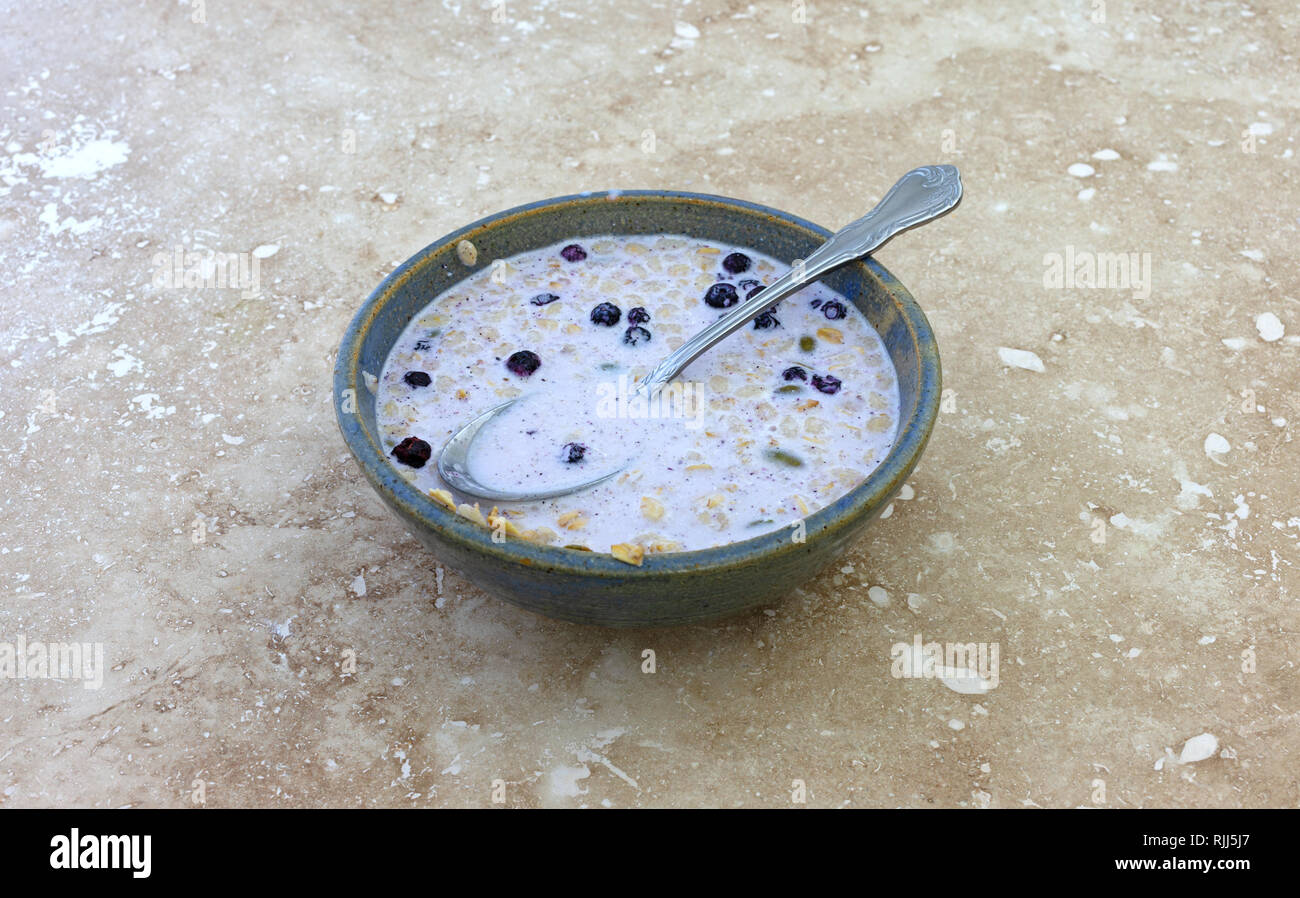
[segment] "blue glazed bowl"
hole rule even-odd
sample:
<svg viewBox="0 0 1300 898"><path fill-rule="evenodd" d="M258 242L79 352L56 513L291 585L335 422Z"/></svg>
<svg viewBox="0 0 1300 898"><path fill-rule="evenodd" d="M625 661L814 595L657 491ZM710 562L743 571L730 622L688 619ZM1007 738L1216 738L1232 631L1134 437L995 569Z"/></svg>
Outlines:
<svg viewBox="0 0 1300 898"><path fill-rule="evenodd" d="M343 335L334 372L335 409L344 440L371 486L425 547L490 594L540 614L581 623L618 627L672 626L723 617L770 602L809 580L841 554L893 497L918 462L936 420L940 395L940 363L935 337L924 315L905 288L873 259L844 266L825 279L829 286L852 300L880 334L897 372L901 399L900 430L890 455L862 484L804 520L805 540L796 543L789 528L715 548L647 556L639 568L605 555L511 539L495 544L489 530L441 507L399 475L382 450L367 375L378 376L394 343L412 318L439 294L496 260L572 238L610 234L678 234L751 248L784 261L806 258L831 232L785 212L743 201L695 193L639 190L566 196L522 206L480 220L427 246L396 269L371 293ZM476 266L468 267L455 252L460 240L469 240L477 249Z"/></svg>

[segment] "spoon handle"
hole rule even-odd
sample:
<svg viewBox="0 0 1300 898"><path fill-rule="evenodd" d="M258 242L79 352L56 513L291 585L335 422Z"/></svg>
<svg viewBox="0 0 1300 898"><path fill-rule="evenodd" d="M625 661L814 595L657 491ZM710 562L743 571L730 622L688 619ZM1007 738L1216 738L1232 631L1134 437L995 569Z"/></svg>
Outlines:
<svg viewBox="0 0 1300 898"><path fill-rule="evenodd" d="M796 260L792 268L752 298L744 301L664 358L638 385L638 389L651 397L702 354L768 309L833 269L871 253L897 234L945 214L957 205L962 195L962 186L957 168L949 164L919 167L905 174L870 212L837 232L805 260Z"/></svg>

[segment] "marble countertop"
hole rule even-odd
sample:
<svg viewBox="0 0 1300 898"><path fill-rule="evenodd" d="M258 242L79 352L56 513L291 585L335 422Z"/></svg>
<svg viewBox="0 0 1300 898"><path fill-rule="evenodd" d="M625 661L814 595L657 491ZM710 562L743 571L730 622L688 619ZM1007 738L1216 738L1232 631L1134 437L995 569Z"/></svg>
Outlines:
<svg viewBox="0 0 1300 898"><path fill-rule="evenodd" d="M1293 2L1144 9L1128 4L931 3L917 10L851 3L314 3L310 11L229 0L78 8L33 2L9 14L0 65L0 251L3 261L0 598L0 806L791 806L1296 806L1298 733L1300 324L1295 127L1299 99ZM404 257L471 220L524 202L584 190L657 186L745 197L836 227L864 212L905 169L938 161L961 166L967 194L958 212L883 249L879 257L919 299L941 339L945 409L911 486L837 565L778 604L720 624L668 631L614 632L543 620L493 599L419 548L363 481L335 429L329 378L338 337L364 296ZM896 678L894 646L919 640L997 647L997 682L972 695L934 678ZM97 676L49 678L11 663L22 647L75 641L103 651ZM232 287L173 271L176 251L234 253L245 278Z"/></svg>

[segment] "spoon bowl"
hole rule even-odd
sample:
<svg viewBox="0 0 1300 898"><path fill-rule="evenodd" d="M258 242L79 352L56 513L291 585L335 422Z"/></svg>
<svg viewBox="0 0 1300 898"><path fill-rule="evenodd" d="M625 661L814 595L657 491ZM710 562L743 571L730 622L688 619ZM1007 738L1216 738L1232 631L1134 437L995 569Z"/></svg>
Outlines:
<svg viewBox="0 0 1300 898"><path fill-rule="evenodd" d="M478 415L454 434L444 446L437 463L439 473L447 484L458 491L479 497L496 501L530 501L548 499L595 486L615 476L623 470L622 466L577 485L565 485L546 490L528 491L512 491L498 490L480 483L469 472L470 447L482 429L504 411L527 397L512 398L497 405Z"/></svg>

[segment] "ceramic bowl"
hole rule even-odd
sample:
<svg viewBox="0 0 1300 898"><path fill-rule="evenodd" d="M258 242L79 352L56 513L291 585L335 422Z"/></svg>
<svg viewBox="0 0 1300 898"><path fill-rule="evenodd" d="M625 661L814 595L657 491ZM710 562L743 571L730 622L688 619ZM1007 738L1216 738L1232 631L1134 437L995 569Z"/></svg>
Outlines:
<svg viewBox="0 0 1300 898"><path fill-rule="evenodd" d="M935 337L925 317L907 290L873 259L844 266L826 278L828 285L853 301L879 333L897 371L901 402L899 434L888 457L863 483L805 519L802 542L792 527L710 549L648 556L639 568L607 555L514 540L494 543L489 530L441 507L399 475L382 450L371 388L395 342L411 319L442 292L496 260L556 243L607 234L640 235L677 234L755 249L785 262L805 257L831 234L828 230L786 212L734 199L686 192L636 190L566 196L525 205L477 221L426 246L384 279L366 300L342 337L334 373L335 408L343 437L368 482L419 541L441 562L458 570L487 593L537 613L579 623L618 627L672 626L715 619L773 602L832 563L890 501L918 462L936 420L940 396L940 363ZM476 265L468 267L455 250L462 239L477 247Z"/></svg>

